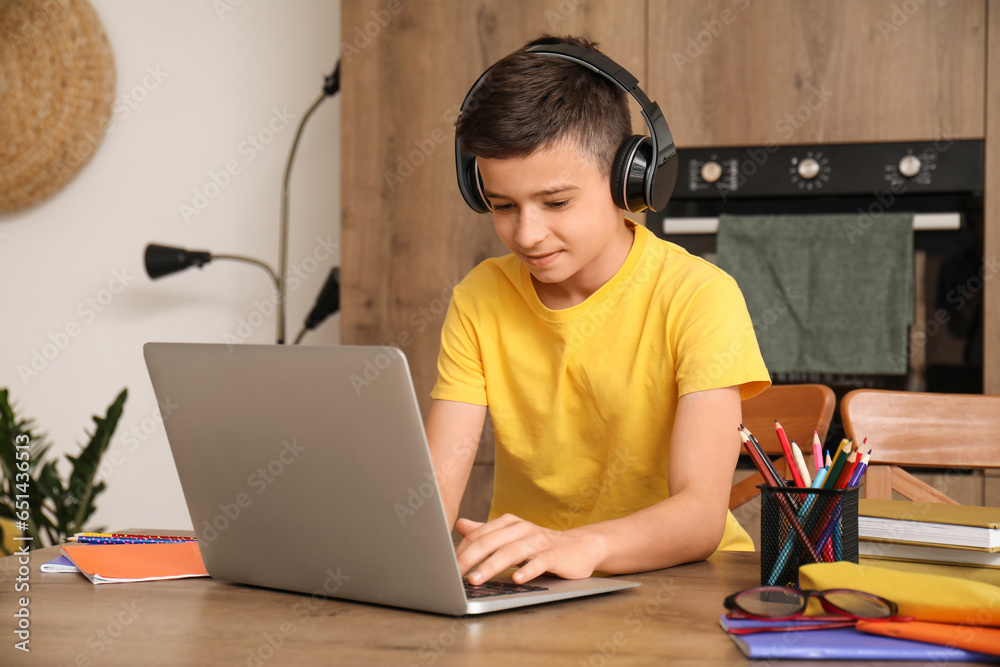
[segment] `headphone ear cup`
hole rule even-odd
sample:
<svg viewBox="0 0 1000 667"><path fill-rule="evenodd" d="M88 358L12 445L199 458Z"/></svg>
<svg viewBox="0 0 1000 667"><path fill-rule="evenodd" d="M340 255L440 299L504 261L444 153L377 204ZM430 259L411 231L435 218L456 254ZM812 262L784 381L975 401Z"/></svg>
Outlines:
<svg viewBox="0 0 1000 667"><path fill-rule="evenodd" d="M484 188L481 176L478 169L478 161L474 156L468 168L468 180L471 185L472 192L478 207L473 207L477 212L486 213L491 211L492 207L484 193Z"/></svg>
<svg viewBox="0 0 1000 667"><path fill-rule="evenodd" d="M461 152L460 146L456 147L456 165L457 179L460 191L467 204L476 212L482 214L490 211L491 207L483 192L483 185L478 169L477 161L474 155Z"/></svg>
<svg viewBox="0 0 1000 667"><path fill-rule="evenodd" d="M634 135L622 143L616 155L612 167L610 179L613 202L619 207L633 213L641 212L650 206L645 197L645 181L652 155L652 144L648 136Z"/></svg>

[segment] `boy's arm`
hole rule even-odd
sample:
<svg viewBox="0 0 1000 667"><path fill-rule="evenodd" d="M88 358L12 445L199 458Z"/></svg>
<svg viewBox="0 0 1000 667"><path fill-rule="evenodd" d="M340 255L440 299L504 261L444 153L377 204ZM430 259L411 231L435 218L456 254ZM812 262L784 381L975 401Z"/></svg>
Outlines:
<svg viewBox="0 0 1000 667"><path fill-rule="evenodd" d="M740 390L736 386L685 394L678 401L669 457L669 498L625 517L563 531L544 528L510 515L484 524L460 519L457 528L465 538L458 548L460 570L465 574L482 561L469 576L471 583L479 583L514 565L524 563L513 577L519 584L547 572L567 578L589 577L594 571L616 574L653 570L706 558L716 550L723 536L733 475L740 448L737 428L741 420Z"/></svg>
<svg viewBox="0 0 1000 667"><path fill-rule="evenodd" d="M432 404L425 425L428 442L438 483L450 528L454 526L462 499L475 459L487 412L487 406L435 399Z"/></svg>

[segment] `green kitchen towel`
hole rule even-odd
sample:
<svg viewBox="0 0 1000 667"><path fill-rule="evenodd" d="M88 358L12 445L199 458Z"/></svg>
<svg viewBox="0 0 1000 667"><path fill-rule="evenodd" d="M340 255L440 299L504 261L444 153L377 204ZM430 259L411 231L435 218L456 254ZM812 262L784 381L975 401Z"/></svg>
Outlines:
<svg viewBox="0 0 1000 667"><path fill-rule="evenodd" d="M743 292L766 365L771 372L807 372L849 374L907 374L908 366L909 329L914 317L913 215L900 213L875 217L852 215L721 216L717 239L718 265L734 277Z"/></svg>

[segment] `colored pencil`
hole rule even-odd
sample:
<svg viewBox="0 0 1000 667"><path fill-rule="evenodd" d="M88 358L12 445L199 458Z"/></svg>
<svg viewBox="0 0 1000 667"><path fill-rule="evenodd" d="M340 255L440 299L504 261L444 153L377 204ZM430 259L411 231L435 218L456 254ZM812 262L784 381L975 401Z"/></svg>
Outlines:
<svg viewBox="0 0 1000 667"><path fill-rule="evenodd" d="M835 462L838 456L845 446L849 444L849 440L843 437L837 448L831 457L831 461Z"/></svg>
<svg viewBox="0 0 1000 667"><path fill-rule="evenodd" d="M742 443L758 470L770 486L779 486L776 482L783 481L772 472L773 467L769 467L765 462L769 462L767 457L759 447L748 430L741 424L739 430ZM783 493L778 493L774 495L778 503L779 507L807 550L813 562L822 562L818 552L801 525L796 518L795 512L791 506L788 498Z"/></svg>
<svg viewBox="0 0 1000 667"><path fill-rule="evenodd" d="M197 539L193 536L152 535L144 534L120 533L102 533L80 532L74 534L74 537L116 538L153 539L167 541L194 541Z"/></svg>
<svg viewBox="0 0 1000 667"><path fill-rule="evenodd" d="M102 537L74 536L66 539L70 542L92 544L176 544L192 542L195 540L178 540L147 538L106 538Z"/></svg>
<svg viewBox="0 0 1000 667"><path fill-rule="evenodd" d="M818 473L818 472L823 466L823 461L822 444L818 435L818 431L814 430L813 443L813 458L814 472Z"/></svg>
<svg viewBox="0 0 1000 667"><path fill-rule="evenodd" d="M845 489L856 467L860 461L861 456L859 452L853 450L848 456L845 464L834 486L835 489Z"/></svg>
<svg viewBox="0 0 1000 667"><path fill-rule="evenodd" d="M848 484L848 487L858 486L868 464L871 454L871 449L865 454L863 455Z"/></svg>
<svg viewBox="0 0 1000 667"><path fill-rule="evenodd" d="M794 462L798 469L803 487L810 487L812 483L812 477L809 472L808 468L801 450L794 440L791 443L792 453L794 458Z"/></svg>
<svg viewBox="0 0 1000 667"><path fill-rule="evenodd" d="M828 489L833 489L841 471L845 464L851 449L851 444L849 443L844 447L839 449L838 453L829 472L823 488Z"/></svg>
<svg viewBox="0 0 1000 667"><path fill-rule="evenodd" d="M768 581L769 585L775 585L786 566L788 559L794 545L794 535L790 532L787 536L785 541L776 559ZM810 494L801 507L797 515L797 520L803 523L809 515L816 500L817 494ZM822 468L817 473L814 485L817 486L822 484L826 474L826 469Z"/></svg>
<svg viewBox="0 0 1000 667"><path fill-rule="evenodd" d="M767 457L763 453L752 441L748 430L741 426L739 431L742 443L755 466L769 486L778 486L777 481L777 477L773 472L772 467L766 464Z"/></svg>
<svg viewBox="0 0 1000 667"><path fill-rule="evenodd" d="M775 429L792 477L796 487L800 488L805 486L804 480L798 470L792 452L788 437L780 423L775 418Z"/></svg>
<svg viewBox="0 0 1000 667"><path fill-rule="evenodd" d="M749 440L762 457L764 463L770 472L775 482L768 482L769 485L783 487L787 486L786 482L778 472L774 465L757 440L750 431L742 423L739 428L741 432L745 432Z"/></svg>

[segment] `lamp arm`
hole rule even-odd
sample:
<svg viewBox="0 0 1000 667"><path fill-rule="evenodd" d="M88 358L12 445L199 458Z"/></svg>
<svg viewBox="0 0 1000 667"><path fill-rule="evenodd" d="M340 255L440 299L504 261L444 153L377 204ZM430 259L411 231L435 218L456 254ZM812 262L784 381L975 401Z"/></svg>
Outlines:
<svg viewBox="0 0 1000 667"><path fill-rule="evenodd" d="M296 131L286 165L282 189L282 194L279 249L279 263L277 285L279 295L278 316L279 343L284 343L285 336L286 286L284 278L287 272L288 246L288 221L289 199L289 186L292 167L302 133L308 119L327 96L325 91L316 100L306 112Z"/></svg>
<svg viewBox="0 0 1000 667"><path fill-rule="evenodd" d="M268 274L274 283L280 294L280 284L278 276L270 266L262 261L246 256L231 254L219 254L211 253L211 260L222 259L226 259L248 263L256 265L264 269Z"/></svg>

